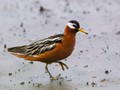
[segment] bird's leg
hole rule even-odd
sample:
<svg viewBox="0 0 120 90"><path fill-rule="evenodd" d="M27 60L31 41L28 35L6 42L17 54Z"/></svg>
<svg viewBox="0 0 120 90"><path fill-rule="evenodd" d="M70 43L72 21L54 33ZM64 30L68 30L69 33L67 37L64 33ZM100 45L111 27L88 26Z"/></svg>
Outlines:
<svg viewBox="0 0 120 90"><path fill-rule="evenodd" d="M47 72L52 80L56 80L57 78L52 76L49 70L48 69L48 64L46 64L45 68Z"/></svg>
<svg viewBox="0 0 120 90"><path fill-rule="evenodd" d="M70 68L65 63L62 62L56 62L60 64L62 68L62 70L65 70L65 68L68 69ZM65 67L65 68L64 67Z"/></svg>

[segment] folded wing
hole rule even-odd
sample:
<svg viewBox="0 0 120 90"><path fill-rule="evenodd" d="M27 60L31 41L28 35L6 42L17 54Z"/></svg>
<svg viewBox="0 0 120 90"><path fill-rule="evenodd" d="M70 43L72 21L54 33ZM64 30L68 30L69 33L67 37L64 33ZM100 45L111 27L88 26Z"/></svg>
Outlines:
<svg viewBox="0 0 120 90"><path fill-rule="evenodd" d="M39 40L29 45L20 46L18 47L8 48L9 53L10 52L22 54L30 56L38 55L43 53L49 51L53 50L56 46L56 43L62 43L62 40L63 34L60 34L46 38L42 40Z"/></svg>

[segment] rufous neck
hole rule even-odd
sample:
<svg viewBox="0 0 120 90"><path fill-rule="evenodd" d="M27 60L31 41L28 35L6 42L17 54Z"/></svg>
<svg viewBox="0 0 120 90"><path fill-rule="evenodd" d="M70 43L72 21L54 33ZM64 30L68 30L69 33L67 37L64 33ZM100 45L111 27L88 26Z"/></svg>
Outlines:
<svg viewBox="0 0 120 90"><path fill-rule="evenodd" d="M67 26L66 26L64 31L64 35L71 35L75 36L76 35L76 31L72 29Z"/></svg>

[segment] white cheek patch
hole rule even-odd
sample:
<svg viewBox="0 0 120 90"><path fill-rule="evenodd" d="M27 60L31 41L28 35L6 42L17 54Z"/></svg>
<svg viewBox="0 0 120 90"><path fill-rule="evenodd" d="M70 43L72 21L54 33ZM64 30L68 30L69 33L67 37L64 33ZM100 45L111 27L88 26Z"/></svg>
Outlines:
<svg viewBox="0 0 120 90"><path fill-rule="evenodd" d="M68 27L72 29L76 29L75 28L72 23L67 23Z"/></svg>

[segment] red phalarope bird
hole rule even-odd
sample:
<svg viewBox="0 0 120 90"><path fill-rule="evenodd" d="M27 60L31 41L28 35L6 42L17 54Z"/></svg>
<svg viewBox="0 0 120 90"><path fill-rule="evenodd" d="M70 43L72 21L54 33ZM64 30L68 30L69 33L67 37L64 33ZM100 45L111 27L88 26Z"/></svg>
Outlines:
<svg viewBox="0 0 120 90"><path fill-rule="evenodd" d="M64 30L64 33L62 34L60 34L52 36L49 37L41 40L39 40L28 45L18 46L16 47L8 48L8 51L12 53L12 54L17 56L18 57L23 58L30 61L37 61L46 63L46 67L45 68L47 71L51 79L55 79L57 78L53 77L48 69L48 64L55 63L59 63L63 70L66 68L67 70L68 68L68 66L59 60L61 60L66 58L71 54L74 49L76 38L76 34L78 31L82 32L86 34L89 34L86 31L81 28L80 27L79 23L77 21L73 20L72 20L68 22Z"/></svg>

